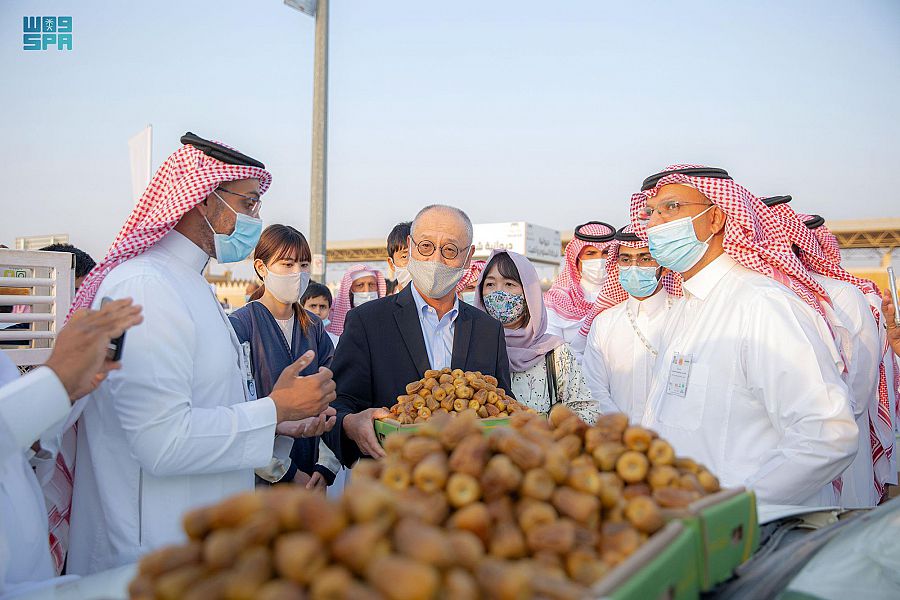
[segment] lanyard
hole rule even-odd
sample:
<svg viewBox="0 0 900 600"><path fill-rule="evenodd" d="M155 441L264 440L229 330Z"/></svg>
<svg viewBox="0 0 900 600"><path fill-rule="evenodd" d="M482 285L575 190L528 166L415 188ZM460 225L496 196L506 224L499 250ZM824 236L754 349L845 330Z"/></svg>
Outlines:
<svg viewBox="0 0 900 600"><path fill-rule="evenodd" d="M654 348L641 330L636 321L636 319L630 307L626 303L626 314L635 333L649 353L655 358L658 356L658 350ZM671 297L666 298L666 312L671 308L672 301Z"/></svg>

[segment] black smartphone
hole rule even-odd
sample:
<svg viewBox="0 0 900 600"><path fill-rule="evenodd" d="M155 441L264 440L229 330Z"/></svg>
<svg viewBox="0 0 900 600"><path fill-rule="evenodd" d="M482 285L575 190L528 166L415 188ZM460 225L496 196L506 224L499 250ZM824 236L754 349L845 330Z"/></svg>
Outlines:
<svg viewBox="0 0 900 600"><path fill-rule="evenodd" d="M125 331L122 335L110 341L108 345L107 353L107 357L110 361L117 362L121 360L125 339ZM112 298L104 297L101 302L101 307L107 303L112 301Z"/></svg>

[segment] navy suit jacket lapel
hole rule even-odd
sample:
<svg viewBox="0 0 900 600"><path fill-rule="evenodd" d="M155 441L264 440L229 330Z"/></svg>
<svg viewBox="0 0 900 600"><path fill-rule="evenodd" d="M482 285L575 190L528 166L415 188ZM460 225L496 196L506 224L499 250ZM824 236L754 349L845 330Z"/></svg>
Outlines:
<svg viewBox="0 0 900 600"><path fill-rule="evenodd" d="M423 376L426 370L431 369L417 308L409 285L397 295L394 314L395 319L408 352L419 373L419 377Z"/></svg>

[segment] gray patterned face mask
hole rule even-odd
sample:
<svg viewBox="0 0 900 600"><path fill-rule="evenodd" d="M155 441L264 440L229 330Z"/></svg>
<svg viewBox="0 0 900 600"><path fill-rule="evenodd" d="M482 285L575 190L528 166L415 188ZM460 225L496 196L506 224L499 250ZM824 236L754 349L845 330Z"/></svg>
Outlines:
<svg viewBox="0 0 900 600"><path fill-rule="evenodd" d="M465 273L465 267L451 267L439 261L420 261L410 256L409 263L407 268L416 287L422 295L432 299L439 299L448 295L455 287Z"/></svg>

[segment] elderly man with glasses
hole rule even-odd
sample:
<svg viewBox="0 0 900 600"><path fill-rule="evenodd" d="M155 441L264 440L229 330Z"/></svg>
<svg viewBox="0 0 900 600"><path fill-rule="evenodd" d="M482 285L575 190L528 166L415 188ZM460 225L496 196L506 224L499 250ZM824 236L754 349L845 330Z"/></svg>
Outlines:
<svg viewBox="0 0 900 600"><path fill-rule="evenodd" d="M609 250L610 276L606 286L620 288L616 298L627 295L627 299L597 314L590 326L583 358L583 370L593 398L599 402L602 413L621 412L629 415L631 421L639 423L642 418L654 371L660 338L666 317L674 299L665 288L662 277L668 272L654 260L649 251L647 243L632 233L630 226L619 230Z"/></svg>
<svg viewBox="0 0 900 600"><path fill-rule="evenodd" d="M476 371L496 377L501 388L510 390L509 364L502 324L481 311L457 299L455 287L465 273L474 252L472 223L464 212L451 206L433 205L421 210L413 221L409 238L409 272L413 283L396 295L372 301L349 311L332 366L337 387L337 400L332 404L337 412L337 423L326 439L345 466L352 466L361 456L384 457L373 428L373 420L389 415L385 408L395 403L398 395L405 394L406 385L423 377L426 371L447 368Z"/></svg>

